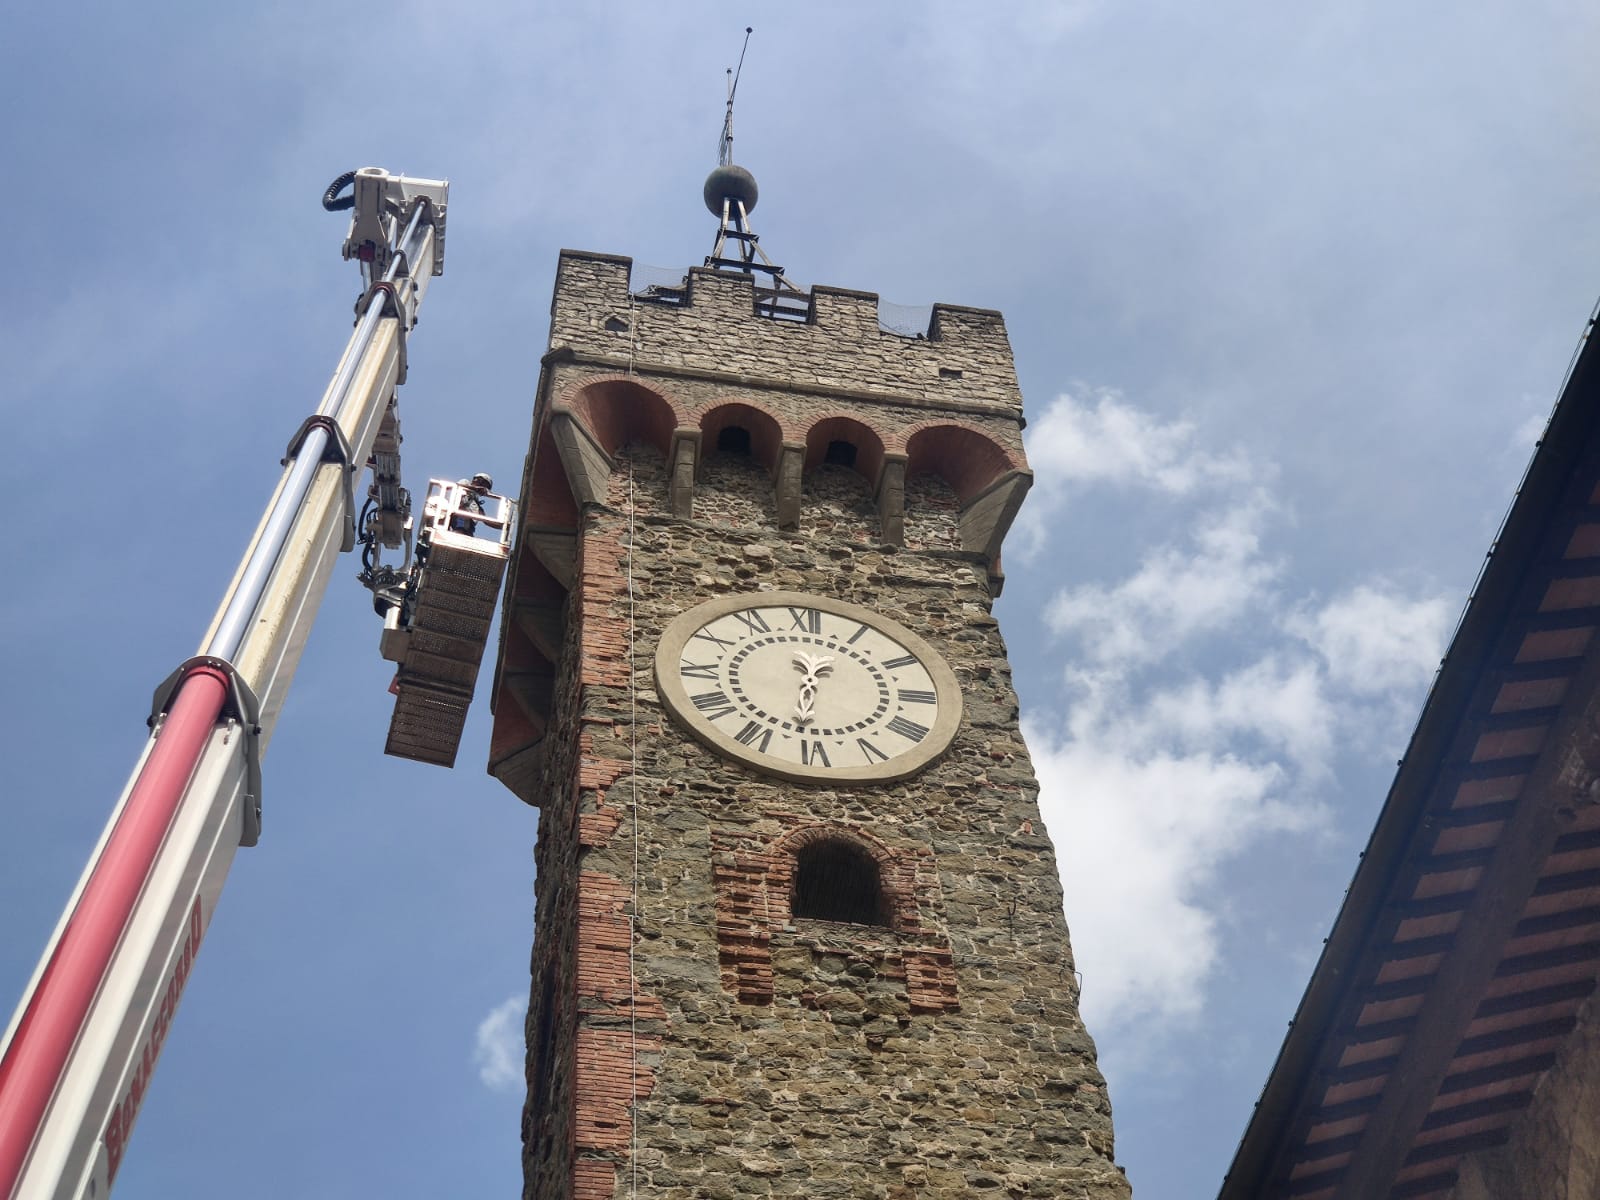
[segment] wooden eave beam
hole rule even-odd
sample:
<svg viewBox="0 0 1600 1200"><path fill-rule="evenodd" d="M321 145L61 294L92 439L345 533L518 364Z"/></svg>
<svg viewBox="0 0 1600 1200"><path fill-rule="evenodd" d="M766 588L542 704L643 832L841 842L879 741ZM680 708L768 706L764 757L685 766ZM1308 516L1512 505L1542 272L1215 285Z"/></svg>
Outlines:
<svg viewBox="0 0 1600 1200"><path fill-rule="evenodd" d="M1504 1093L1483 1099L1464 1103L1448 1108L1433 1110L1423 1124L1422 1129L1429 1132L1495 1116L1515 1114L1525 1108L1532 1098L1534 1092L1530 1089Z"/></svg>
<svg viewBox="0 0 1600 1200"><path fill-rule="evenodd" d="M1448 1158L1454 1159L1480 1150L1505 1144L1509 1139L1509 1131L1504 1125L1491 1129L1450 1139L1415 1146L1406 1157L1406 1166ZM1393 1191L1389 1190L1384 1194L1393 1195Z"/></svg>
<svg viewBox="0 0 1600 1200"><path fill-rule="evenodd" d="M1541 1052L1518 1059L1460 1072L1446 1077L1439 1089L1440 1096L1467 1091L1512 1079L1537 1077L1554 1065L1556 1055L1551 1052Z"/></svg>
<svg viewBox="0 0 1600 1200"><path fill-rule="evenodd" d="M1479 1005L1476 1016L1481 1019L1536 1008L1555 1003L1570 1002L1576 1005L1593 993L1596 987L1596 982L1593 977L1548 985L1502 996L1487 998Z"/></svg>
<svg viewBox="0 0 1600 1200"><path fill-rule="evenodd" d="M1527 617L1527 629L1531 632L1548 632L1600 626L1600 607L1583 607L1532 613Z"/></svg>
<svg viewBox="0 0 1600 1200"><path fill-rule="evenodd" d="M1494 969L1494 978L1507 978L1550 968L1590 962L1600 958L1600 942L1592 941L1575 945L1565 946L1516 956L1502 960Z"/></svg>

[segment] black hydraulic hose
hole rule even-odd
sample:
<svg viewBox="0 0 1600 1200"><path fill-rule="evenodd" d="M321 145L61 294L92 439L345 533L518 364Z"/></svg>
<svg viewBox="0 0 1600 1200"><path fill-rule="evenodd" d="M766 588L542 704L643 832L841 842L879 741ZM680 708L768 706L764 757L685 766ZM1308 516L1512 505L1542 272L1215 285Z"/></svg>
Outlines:
<svg viewBox="0 0 1600 1200"><path fill-rule="evenodd" d="M326 189L321 200L324 209L331 212L351 209L356 201L352 190L352 195L340 197L339 193L352 184L357 174L357 171L348 171L338 176Z"/></svg>
<svg viewBox="0 0 1600 1200"><path fill-rule="evenodd" d="M359 577L364 584L376 566L377 540L369 530L369 518L376 503L375 499L369 496L364 505L358 521L357 536L361 549L361 558L363 569Z"/></svg>

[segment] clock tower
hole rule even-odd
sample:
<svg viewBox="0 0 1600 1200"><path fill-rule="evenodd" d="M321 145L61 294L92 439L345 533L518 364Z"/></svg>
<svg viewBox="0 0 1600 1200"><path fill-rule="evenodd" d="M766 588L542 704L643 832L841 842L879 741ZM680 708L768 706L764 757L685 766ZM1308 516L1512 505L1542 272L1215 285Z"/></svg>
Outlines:
<svg viewBox="0 0 1600 1200"><path fill-rule="evenodd" d="M706 183L706 202L720 222L713 254L668 286L640 286L626 257L562 251L524 475L496 675L490 772L540 812L523 1128L525 1195L533 1200L745 1196L1122 1198L1130 1191L1114 1161L1109 1100L1081 1019L1055 856L1042 822L993 601L1001 586L1000 545L1032 479L1023 457L1021 397L1000 313L937 303L920 330L886 330L875 294L791 283L763 254L749 223L755 180L725 161Z"/></svg>

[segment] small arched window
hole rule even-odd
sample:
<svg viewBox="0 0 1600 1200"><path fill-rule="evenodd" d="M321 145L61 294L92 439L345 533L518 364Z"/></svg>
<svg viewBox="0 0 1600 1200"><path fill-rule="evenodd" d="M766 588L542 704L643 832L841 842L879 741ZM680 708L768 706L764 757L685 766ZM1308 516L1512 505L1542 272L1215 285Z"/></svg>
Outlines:
<svg viewBox="0 0 1600 1200"><path fill-rule="evenodd" d="M867 925L888 926L892 923L883 890L878 864L864 848L844 838L830 838L802 847L797 853L791 911L795 918L810 918Z"/></svg>
<svg viewBox="0 0 1600 1200"><path fill-rule="evenodd" d="M741 426L729 425L718 431L716 449L720 452L749 456L752 450L751 436L749 431Z"/></svg>

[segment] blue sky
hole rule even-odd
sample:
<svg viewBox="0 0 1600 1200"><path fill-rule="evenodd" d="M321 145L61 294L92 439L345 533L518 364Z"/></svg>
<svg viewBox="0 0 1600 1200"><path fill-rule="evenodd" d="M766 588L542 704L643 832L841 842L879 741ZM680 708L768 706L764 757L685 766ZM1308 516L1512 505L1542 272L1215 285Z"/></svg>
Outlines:
<svg viewBox="0 0 1600 1200"><path fill-rule="evenodd" d="M980 304L1006 312L1028 408L1036 487L1009 549L1002 616L1061 862L1087 1017L1110 1080L1120 1155L1142 1199L1206 1196L1220 1180L1355 863L1439 654L1522 469L1600 284L1595 9L1580 3L1277 6L1078 1L1005 5L393 5L378 11L311 5L30 6L11 15L0 55L10 234L0 333L11 585L1 595L0 1004L19 993L141 745L150 691L196 644L276 476L283 444L318 398L346 337L357 276L337 255L344 224L315 203L328 179L360 164L452 179L448 269L428 295L401 404L409 478L487 470L513 481L522 460L557 248L599 249L681 269L711 248L699 184L714 161L723 83L746 23L756 26L740 94L735 155L760 179L763 246L798 280L874 290L894 304ZM119 1198L515 1195L519 1096L496 1069L527 978L535 815L483 774L488 714L480 701L454 773L383 758L388 673L353 561L337 577L267 759L264 840L240 855L136 1130Z"/></svg>

